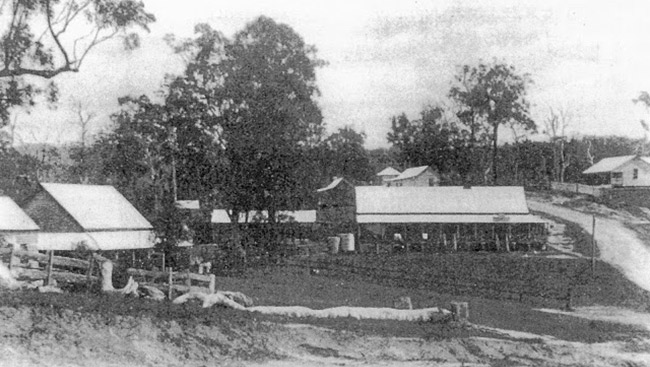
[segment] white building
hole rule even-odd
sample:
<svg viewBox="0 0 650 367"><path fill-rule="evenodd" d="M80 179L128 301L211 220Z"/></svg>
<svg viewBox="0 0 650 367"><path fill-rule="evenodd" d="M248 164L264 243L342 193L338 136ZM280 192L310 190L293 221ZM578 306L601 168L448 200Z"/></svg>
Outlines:
<svg viewBox="0 0 650 367"><path fill-rule="evenodd" d="M650 157L645 157L633 155L624 156L604 158L583 172L583 174L598 174L609 175L609 181L612 186L623 187L629 187L650 186Z"/></svg>
<svg viewBox="0 0 650 367"><path fill-rule="evenodd" d="M385 180L386 186L390 187L394 187L435 186L439 186L440 178L438 172L429 166L421 166L407 169L396 177L394 178Z"/></svg>

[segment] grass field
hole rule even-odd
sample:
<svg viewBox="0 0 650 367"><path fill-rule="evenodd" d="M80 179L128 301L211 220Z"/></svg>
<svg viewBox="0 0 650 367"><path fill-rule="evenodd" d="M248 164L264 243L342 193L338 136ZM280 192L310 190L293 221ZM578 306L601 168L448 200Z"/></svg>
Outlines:
<svg viewBox="0 0 650 367"><path fill-rule="evenodd" d="M240 291L252 297L256 305L299 305L318 309L337 306L392 307L394 300L401 296L411 296L414 307L419 308L437 306L447 308L451 301L469 301L471 323L504 329L522 331L574 341L593 342L612 340L623 340L646 332L640 329L622 325L539 312L524 304L471 297L457 297L437 293L433 290L413 289L383 286L358 280L340 279L311 275L305 271L298 271L280 267L274 267L264 270L250 271L244 278L220 277L217 284L218 289ZM497 336L465 326L456 325L446 322L407 322L376 320L293 318L248 313L219 307L204 310L197 304L174 305L170 303L95 293L42 294L31 291L4 291L0 297L0 306L17 307L33 307L36 312L59 313L69 310L84 313L98 314L109 323L117 316L143 316L162 321L174 320L183 325L222 325L233 328L254 330L263 322L295 323L300 322L340 330L373 335L411 337L421 337L427 339L441 339L474 336Z"/></svg>

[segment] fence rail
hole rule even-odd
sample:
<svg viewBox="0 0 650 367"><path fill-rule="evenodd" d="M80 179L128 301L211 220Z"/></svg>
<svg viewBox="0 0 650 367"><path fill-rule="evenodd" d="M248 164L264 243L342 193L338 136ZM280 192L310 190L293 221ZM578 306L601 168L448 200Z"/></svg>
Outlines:
<svg viewBox="0 0 650 367"><path fill-rule="evenodd" d="M600 197L603 193L610 186L593 186L575 183L551 182L551 188L552 190L568 192L590 195L596 197Z"/></svg>
<svg viewBox="0 0 650 367"><path fill-rule="evenodd" d="M544 289L534 289L528 282L511 279L506 280L469 277L462 280L442 277L418 277L407 273L400 269L383 268L354 264L341 264L325 260L307 259L285 261L283 266L296 267L312 271L317 270L319 274L336 277L353 274L364 277L373 282L384 285L419 289L417 288L432 289L444 293L469 296L476 296L494 299L507 300L522 302L534 300L541 300L555 305L566 306L571 302L571 290L563 287Z"/></svg>

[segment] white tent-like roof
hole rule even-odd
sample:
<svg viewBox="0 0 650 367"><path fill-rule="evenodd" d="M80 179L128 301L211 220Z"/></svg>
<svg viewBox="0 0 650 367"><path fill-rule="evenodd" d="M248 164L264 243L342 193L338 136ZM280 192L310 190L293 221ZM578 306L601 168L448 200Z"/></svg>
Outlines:
<svg viewBox="0 0 650 367"><path fill-rule="evenodd" d="M0 232L17 232L38 231L39 229L38 225L10 198L5 196L0 196Z"/></svg>
<svg viewBox="0 0 650 367"><path fill-rule="evenodd" d="M116 230L153 229L152 225L141 215L133 205L112 186L101 185L62 184L42 183L42 186L57 202L63 208L87 231L98 230Z"/></svg>
<svg viewBox="0 0 650 367"><path fill-rule="evenodd" d="M495 223L500 222L523 223L543 223L543 220L530 214L527 205L523 188L498 186L492 187L473 187L469 188L445 186L433 187L404 187L397 190L392 188L379 186L360 186L355 188L356 192L356 217L358 223Z"/></svg>
<svg viewBox="0 0 650 367"><path fill-rule="evenodd" d="M629 155L625 156L611 157L602 159L598 162L584 171L583 170L583 174L591 174L608 173L613 171L625 164L633 160L638 157L642 161L650 165L650 157L642 157L633 155Z"/></svg>
<svg viewBox="0 0 650 367"><path fill-rule="evenodd" d="M143 248L152 248L157 241L151 224L139 213L135 207L112 186L102 185L90 185L41 183L45 195L37 195L26 208L41 225L42 229L36 248L40 250L76 250L82 245L91 250L123 250ZM60 221L50 220L53 215L60 215L69 219L63 226ZM58 208L51 211L40 211L45 207Z"/></svg>

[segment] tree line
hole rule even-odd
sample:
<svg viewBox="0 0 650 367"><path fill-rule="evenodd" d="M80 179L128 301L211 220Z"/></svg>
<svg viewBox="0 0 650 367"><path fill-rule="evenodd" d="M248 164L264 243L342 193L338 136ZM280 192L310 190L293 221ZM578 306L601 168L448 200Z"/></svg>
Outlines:
<svg viewBox="0 0 650 367"><path fill-rule="evenodd" d="M65 147L42 145L28 149L4 143L0 150L0 164L4 173L0 180L0 189L20 202L30 196L42 181L114 185L154 223L164 243L171 244L183 234L182 221L174 205L177 200L199 200L207 215L214 208L226 209L234 224L241 213L265 209L273 223L279 210L313 209L317 206L316 189L329 183L334 176L344 177L356 184L373 184L376 173L388 166L400 169L429 164L438 170L445 185L520 185L545 188L551 180L585 182L581 172L602 157L643 152L646 141L615 137L568 137L565 131L567 114L551 110L543 126L531 120L527 91L533 79L513 66L497 61L459 67L445 102L423 108L418 118L410 118L403 113L390 117L389 148L365 149L365 134L347 126L327 135L318 102L317 69L326 65L313 45L307 44L292 28L261 15L230 38L206 24L196 25L194 38L178 39L171 34L165 39L175 54L186 63L181 75L167 75L156 94L119 97L120 109L111 116L112 128L87 141L83 130L80 143ZM156 19L144 10L142 3L130 0L89 2L82 6L75 1L54 2L42 0L7 3L11 14L18 14L0 42L4 57L0 57L0 121L6 125L13 110L34 104L39 95L54 103L57 97L54 78L61 73L78 71L83 59L69 56L86 55L99 41L121 34L128 49L139 45L138 37L127 31L135 27L145 28ZM70 23L83 12L88 26L98 34L81 50L74 50L82 41L67 47L59 41ZM50 47L46 47L28 27L36 16L47 18ZM242 252L240 227L232 225L232 250ZM80 127L85 128L93 115L78 109ZM545 143L527 138L540 129L550 137ZM499 141L504 129L508 129L513 140L504 144ZM40 88L31 77L44 79L47 88ZM643 93L635 102L647 103Z"/></svg>

